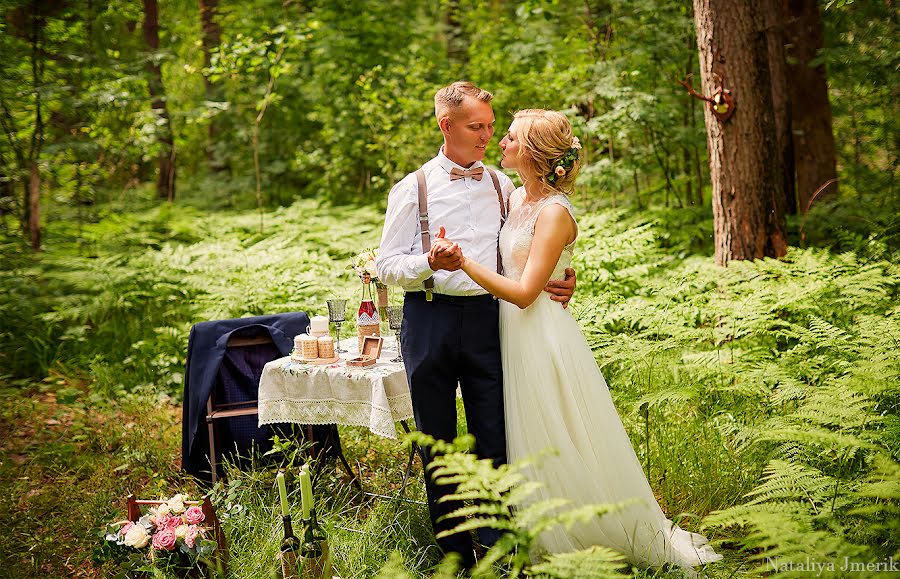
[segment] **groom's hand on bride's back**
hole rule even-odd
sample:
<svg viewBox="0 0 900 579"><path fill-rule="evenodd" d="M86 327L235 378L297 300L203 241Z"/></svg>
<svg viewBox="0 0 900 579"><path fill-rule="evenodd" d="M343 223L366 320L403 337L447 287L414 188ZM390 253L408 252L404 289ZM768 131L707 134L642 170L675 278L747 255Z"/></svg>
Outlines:
<svg viewBox="0 0 900 579"><path fill-rule="evenodd" d="M455 243L450 240L445 238L446 233L445 228L441 226L432 243L431 249L428 255L428 261L430 268L434 271L442 270L451 271L456 271L462 267L463 255L460 247Z"/></svg>
<svg viewBox="0 0 900 579"><path fill-rule="evenodd" d="M565 280L550 280L543 290L551 294L551 299L561 303L566 309L574 293L576 285L576 275L574 269L568 267L565 271Z"/></svg>

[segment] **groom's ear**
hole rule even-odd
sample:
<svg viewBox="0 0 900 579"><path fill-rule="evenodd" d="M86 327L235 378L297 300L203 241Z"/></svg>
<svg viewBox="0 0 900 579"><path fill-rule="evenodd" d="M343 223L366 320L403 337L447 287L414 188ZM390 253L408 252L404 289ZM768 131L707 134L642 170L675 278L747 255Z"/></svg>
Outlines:
<svg viewBox="0 0 900 579"><path fill-rule="evenodd" d="M439 127L442 133L449 133L449 128L450 120L449 116L442 116L439 121Z"/></svg>

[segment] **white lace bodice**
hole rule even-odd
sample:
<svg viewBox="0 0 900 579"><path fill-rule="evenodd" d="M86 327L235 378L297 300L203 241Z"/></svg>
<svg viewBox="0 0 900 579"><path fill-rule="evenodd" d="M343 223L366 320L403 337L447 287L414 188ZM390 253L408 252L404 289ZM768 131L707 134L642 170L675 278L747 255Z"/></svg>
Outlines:
<svg viewBox="0 0 900 579"><path fill-rule="evenodd" d="M566 196L562 194L552 195L534 204L523 204L524 196L524 188L518 188L510 197L511 206L507 221L500 232L499 245L505 276L514 280L519 280L524 270L530 251L537 219L542 209L547 205L553 203L561 205L567 209L574 220L574 209ZM571 265L575 241L565 247L550 279L564 279L564 270Z"/></svg>

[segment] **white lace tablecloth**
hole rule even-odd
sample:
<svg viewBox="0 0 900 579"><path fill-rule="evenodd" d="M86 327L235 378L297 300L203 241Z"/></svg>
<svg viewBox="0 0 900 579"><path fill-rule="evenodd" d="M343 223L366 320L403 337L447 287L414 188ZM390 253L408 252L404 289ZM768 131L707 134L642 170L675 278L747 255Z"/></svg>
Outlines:
<svg viewBox="0 0 900 579"><path fill-rule="evenodd" d="M396 422L413 418L412 404L403 362L389 362L397 355L394 337L385 337L382 353L374 367L347 367L345 360L357 356L356 352L342 354L342 360L327 366L299 363L286 357L271 361L265 366L260 380L258 406L259 425L279 423L292 423L312 425L333 424L368 427L371 432L387 438L397 438ZM343 345L347 347L352 340L344 340Z"/></svg>

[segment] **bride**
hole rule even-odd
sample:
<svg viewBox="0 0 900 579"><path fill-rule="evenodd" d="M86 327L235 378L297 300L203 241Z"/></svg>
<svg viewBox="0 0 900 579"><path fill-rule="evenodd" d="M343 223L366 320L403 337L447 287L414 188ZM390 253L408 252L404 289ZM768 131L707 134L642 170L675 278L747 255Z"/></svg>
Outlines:
<svg viewBox="0 0 900 579"><path fill-rule="evenodd" d="M503 276L462 255L463 271L482 287L500 299L500 324L508 455L511 462L536 454L549 447L559 452L525 473L543 485L537 500L560 497L572 500L576 505L628 503L624 508L567 529L555 528L539 536L537 549L552 553L569 552L600 544L623 553L631 563L643 567L658 567L667 564L688 568L721 559L703 536L683 530L669 521L658 505L615 408L603 377L574 317L542 291L549 279L561 279L572 259L577 230L573 208L566 195L572 190L579 167L579 144L565 115L545 110L526 110L517 112L506 136L499 142L503 153L501 166L518 171L524 185L511 194L509 218L500 233L499 244L505 271ZM431 247L434 253L462 252L457 244L440 236Z"/></svg>

